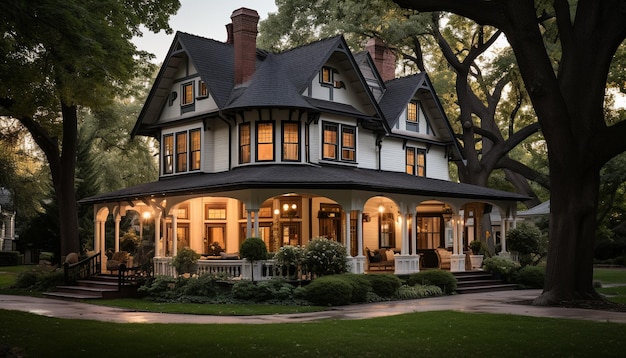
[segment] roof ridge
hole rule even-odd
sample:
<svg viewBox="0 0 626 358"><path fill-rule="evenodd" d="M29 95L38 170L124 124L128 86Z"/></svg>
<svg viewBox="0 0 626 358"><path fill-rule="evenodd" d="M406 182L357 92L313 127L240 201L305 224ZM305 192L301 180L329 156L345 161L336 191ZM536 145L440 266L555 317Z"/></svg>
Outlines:
<svg viewBox="0 0 626 358"><path fill-rule="evenodd" d="M278 52L277 52L273 54L279 55L287 53L303 48L320 43L333 40L336 40L342 36L343 35L336 35L334 36L321 39L305 44Z"/></svg>

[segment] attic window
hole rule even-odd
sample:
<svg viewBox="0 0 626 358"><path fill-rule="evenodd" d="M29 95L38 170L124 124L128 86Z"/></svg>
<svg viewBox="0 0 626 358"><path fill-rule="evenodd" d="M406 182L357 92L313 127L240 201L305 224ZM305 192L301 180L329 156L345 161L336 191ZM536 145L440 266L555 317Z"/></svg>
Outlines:
<svg viewBox="0 0 626 358"><path fill-rule="evenodd" d="M324 66L321 71L320 74L320 83L323 84L334 85L333 74L333 69L329 67Z"/></svg>
<svg viewBox="0 0 626 358"><path fill-rule="evenodd" d="M198 98L206 98L208 95L206 84L204 81L199 81L198 84Z"/></svg>
<svg viewBox="0 0 626 358"><path fill-rule="evenodd" d="M191 112L195 110L194 86L194 82L189 82L181 85L181 97L180 102L181 110L181 114L184 113Z"/></svg>

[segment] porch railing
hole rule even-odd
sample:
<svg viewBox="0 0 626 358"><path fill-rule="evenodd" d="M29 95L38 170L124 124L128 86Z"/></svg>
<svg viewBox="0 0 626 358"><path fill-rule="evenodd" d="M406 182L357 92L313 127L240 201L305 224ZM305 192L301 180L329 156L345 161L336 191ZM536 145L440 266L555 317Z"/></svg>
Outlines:
<svg viewBox="0 0 626 358"><path fill-rule="evenodd" d="M64 263L64 281L66 285L72 284L78 280L82 279L86 279L90 277L101 273L101 252L98 252L74 264Z"/></svg>
<svg viewBox="0 0 626 358"><path fill-rule="evenodd" d="M210 274L220 275L225 278L252 279L252 270L254 270L254 279L259 281L268 280L274 278L289 278L289 272L278 267L274 260L267 260L255 261L253 268L248 260L197 260L197 275ZM168 257L156 257L153 259L154 265L154 274L175 277L176 273L174 268L171 263L174 258Z"/></svg>

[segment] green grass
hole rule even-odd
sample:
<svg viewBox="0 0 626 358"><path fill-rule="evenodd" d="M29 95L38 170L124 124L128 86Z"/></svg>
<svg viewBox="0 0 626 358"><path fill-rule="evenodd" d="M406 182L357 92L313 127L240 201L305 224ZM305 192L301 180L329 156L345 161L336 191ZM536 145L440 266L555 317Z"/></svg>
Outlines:
<svg viewBox="0 0 626 358"><path fill-rule="evenodd" d="M20 272L26 271L35 267L31 265L21 265L19 266L0 266L0 289L8 288L14 284L17 276Z"/></svg>
<svg viewBox="0 0 626 358"><path fill-rule="evenodd" d="M107 306L119 307L142 311L169 313L184 313L204 315L232 315L236 316L247 315L288 314L322 311L328 309L327 307L311 306L293 306L285 305L251 304L242 305L232 304L203 304L181 303L163 303L140 299L114 299L112 300L107 300L89 301L89 303Z"/></svg>
<svg viewBox="0 0 626 358"><path fill-rule="evenodd" d="M626 268L594 268L594 277L593 275L594 280L598 280L604 284L626 284Z"/></svg>
<svg viewBox="0 0 626 358"><path fill-rule="evenodd" d="M621 357L626 349L626 325L611 323L501 315L460 313L447 311L418 313L364 320L330 320L318 322L262 325L228 324L113 324L105 322L51 318L21 312L0 310L0 343L21 349L29 357L185 357L217 356L250 357L459 357L465 356L480 357Z"/></svg>

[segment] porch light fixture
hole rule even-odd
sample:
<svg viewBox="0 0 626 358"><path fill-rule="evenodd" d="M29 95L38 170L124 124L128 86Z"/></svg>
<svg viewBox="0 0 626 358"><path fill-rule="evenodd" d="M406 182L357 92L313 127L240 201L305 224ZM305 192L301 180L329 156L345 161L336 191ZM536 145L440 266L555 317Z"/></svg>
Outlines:
<svg viewBox="0 0 626 358"><path fill-rule="evenodd" d="M383 205L381 203L378 208L379 213L380 213L382 214L385 210Z"/></svg>
<svg viewBox="0 0 626 358"><path fill-rule="evenodd" d="M444 220L447 222L451 220L452 216L453 213L451 208L449 206L445 205L444 206L442 210Z"/></svg>
<svg viewBox="0 0 626 358"><path fill-rule="evenodd" d="M152 214L148 211L144 212L142 215L144 220L146 221L150 219L151 215Z"/></svg>

